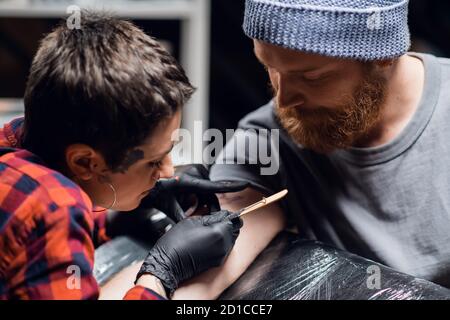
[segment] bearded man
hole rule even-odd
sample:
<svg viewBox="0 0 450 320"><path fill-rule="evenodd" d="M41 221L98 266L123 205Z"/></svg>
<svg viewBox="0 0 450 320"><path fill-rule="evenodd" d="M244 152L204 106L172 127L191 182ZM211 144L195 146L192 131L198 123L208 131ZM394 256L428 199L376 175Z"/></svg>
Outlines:
<svg viewBox="0 0 450 320"><path fill-rule="evenodd" d="M410 41L407 19L408 0L246 0L244 31L253 40L255 56L267 70L274 93L273 100L241 119L236 132L211 170L211 180L249 181L256 198L287 188L290 194L282 201L248 217L253 222L268 225L287 217L288 225L297 227L300 237L318 240L382 263L403 272L450 287L450 60L423 54L408 52ZM262 162L254 163L255 154L230 152L230 148L244 151L248 146L242 136L247 128L256 136L259 129L279 130L279 146L271 151L279 155L279 170L273 175L261 174ZM230 207L247 197L247 191L221 197L223 207ZM259 135L258 139L274 139L273 135ZM265 235L262 227L258 233L262 239ZM258 236L254 235L253 244L258 245Z"/></svg>

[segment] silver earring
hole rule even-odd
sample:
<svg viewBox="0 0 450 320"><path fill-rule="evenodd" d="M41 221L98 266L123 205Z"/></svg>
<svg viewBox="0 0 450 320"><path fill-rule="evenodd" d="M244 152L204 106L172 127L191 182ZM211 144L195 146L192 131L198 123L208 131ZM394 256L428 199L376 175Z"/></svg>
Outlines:
<svg viewBox="0 0 450 320"><path fill-rule="evenodd" d="M115 206L117 199L117 195L116 191L114 187L111 183L108 183L109 186L113 192L113 196L114 196L112 204L107 208L108 209L106 210L111 209Z"/></svg>
<svg viewBox="0 0 450 320"><path fill-rule="evenodd" d="M113 200L112 204L108 207L101 210L93 210L94 214L96 212L103 212L107 210L112 209L115 205L117 201L117 195L116 191L114 187L111 183L107 182L106 182L107 184L113 192Z"/></svg>

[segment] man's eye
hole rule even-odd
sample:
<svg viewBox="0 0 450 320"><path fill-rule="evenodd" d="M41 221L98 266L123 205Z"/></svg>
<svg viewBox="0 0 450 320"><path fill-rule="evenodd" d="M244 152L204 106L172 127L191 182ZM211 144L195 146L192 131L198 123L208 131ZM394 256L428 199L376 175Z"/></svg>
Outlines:
<svg viewBox="0 0 450 320"><path fill-rule="evenodd" d="M331 75L331 73L327 73L323 74L311 75L303 76L303 79L308 82L319 82L329 79Z"/></svg>
<svg viewBox="0 0 450 320"><path fill-rule="evenodd" d="M305 81L313 82L316 81L320 81L322 78L320 76L317 76L313 77L303 77Z"/></svg>
<svg viewBox="0 0 450 320"><path fill-rule="evenodd" d="M311 75L305 76L305 75L303 76L304 80L309 81L319 81L323 79L324 77L324 75Z"/></svg>

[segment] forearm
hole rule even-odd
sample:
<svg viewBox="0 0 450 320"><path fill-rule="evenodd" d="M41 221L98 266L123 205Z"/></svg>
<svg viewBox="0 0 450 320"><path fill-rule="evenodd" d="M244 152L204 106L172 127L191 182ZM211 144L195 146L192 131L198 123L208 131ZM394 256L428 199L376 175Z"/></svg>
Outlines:
<svg viewBox="0 0 450 320"><path fill-rule="evenodd" d="M123 299L128 300L157 299L159 298L155 296L151 297L143 297L138 290L132 290L135 288L134 281L142 263L143 262L138 262L123 269L105 284L101 287L99 299L102 300L119 300ZM157 278L150 275L143 275L136 284L151 290L161 296L161 298L166 298L165 291Z"/></svg>
<svg viewBox="0 0 450 320"><path fill-rule="evenodd" d="M241 276L259 254L269 243L285 226L285 221L284 216L280 208L275 203L243 217L244 224L237 239L234 247L230 254L222 266L211 269L192 279L184 283L174 293L173 299L216 299L221 293ZM241 192L223 195L220 198L221 207L227 210L236 211L261 199L262 194L252 189L247 189Z"/></svg>
<svg viewBox="0 0 450 320"><path fill-rule="evenodd" d="M164 288L160 280L156 277L150 274L145 274L140 277L139 278L136 284L137 285L147 288L154 291L155 292L161 296L167 299L166 293Z"/></svg>

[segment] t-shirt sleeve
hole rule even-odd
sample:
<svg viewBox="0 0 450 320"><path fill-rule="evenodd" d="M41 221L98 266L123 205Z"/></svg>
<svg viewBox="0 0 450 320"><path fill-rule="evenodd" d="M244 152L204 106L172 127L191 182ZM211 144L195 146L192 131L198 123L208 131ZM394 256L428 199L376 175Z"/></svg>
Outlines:
<svg viewBox="0 0 450 320"><path fill-rule="evenodd" d="M210 171L210 179L214 181L226 180L237 181L245 181L250 183L252 187L266 194L271 194L280 191L283 187L282 176L280 172L281 166L279 153L280 129L275 126L272 110L272 105L268 104L245 117L239 122L238 126L233 135L217 158Z"/></svg>
<svg viewBox="0 0 450 320"><path fill-rule="evenodd" d="M293 180L300 180L295 173L287 173L284 161L294 159L286 142L286 134L276 120L273 110L273 104L269 103L243 118L239 123L237 129L217 158L210 170L210 180L215 181L244 181L250 183L251 187L261 192L266 196L271 195L284 189L290 189L290 194L278 203L286 215L288 227L296 224L296 217L292 214L298 211L298 206L293 205L295 191L292 187Z"/></svg>
<svg viewBox="0 0 450 320"><path fill-rule="evenodd" d="M270 132L266 138L266 133L262 133L255 131L245 130L238 130L227 144L216 160L210 171L210 179L213 181L244 181L249 182L252 187L267 195L281 190L279 168L279 158L278 153L272 152L274 148L270 148ZM255 146L259 148L262 153L255 149ZM263 139L267 141L262 142ZM267 148L266 150L261 150Z"/></svg>

